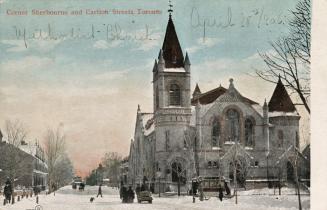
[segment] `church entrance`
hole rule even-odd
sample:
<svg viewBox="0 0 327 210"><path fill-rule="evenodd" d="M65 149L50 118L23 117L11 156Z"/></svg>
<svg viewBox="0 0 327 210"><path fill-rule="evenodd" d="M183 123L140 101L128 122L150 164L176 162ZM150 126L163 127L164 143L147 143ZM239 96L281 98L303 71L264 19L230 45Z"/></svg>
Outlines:
<svg viewBox="0 0 327 210"><path fill-rule="evenodd" d="M289 162L287 162L287 180L291 182L295 181L294 180L294 170L293 165Z"/></svg>
<svg viewBox="0 0 327 210"><path fill-rule="evenodd" d="M177 190L179 196L182 188L185 188L185 186L187 179L187 170L185 162L185 160L181 158L176 158L178 159L173 160L170 165L171 167L171 179L175 186L177 185Z"/></svg>
<svg viewBox="0 0 327 210"><path fill-rule="evenodd" d="M186 184L186 170L180 162L173 162L171 168L172 166L172 182L180 182L182 184Z"/></svg>

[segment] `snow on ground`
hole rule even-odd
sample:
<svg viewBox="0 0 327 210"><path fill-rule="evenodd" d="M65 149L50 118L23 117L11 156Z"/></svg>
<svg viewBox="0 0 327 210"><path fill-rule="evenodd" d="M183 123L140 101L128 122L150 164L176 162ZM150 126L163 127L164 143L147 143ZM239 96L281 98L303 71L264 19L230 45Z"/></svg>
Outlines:
<svg viewBox="0 0 327 210"><path fill-rule="evenodd" d="M176 197L178 196L163 197L159 198L158 195L153 195L154 199L152 204L145 203L139 204L136 201L132 204L123 204L120 199L118 190L107 187L103 187L103 198L95 198L94 202L90 203L90 198L96 196L98 187L86 186L85 192L81 192L71 189L71 186L67 186L58 190L55 195L39 195L39 205L43 207L37 210L122 210L127 210L131 209L136 210L199 210L205 209L228 210L294 210L298 209L298 204L297 197L294 189L284 188L282 190L282 195L278 197L278 190L276 190L276 196L273 189L267 189L240 191L239 193L237 206L235 203L235 198L225 199L221 202L216 197L212 197L208 200L200 201L196 197L196 203L192 203L192 196L186 196ZM35 197L24 199L12 205L0 206L0 210L29 210L36 209ZM306 194L301 196L303 209L310 209L310 197L306 192L302 192ZM1 201L4 197L0 197Z"/></svg>

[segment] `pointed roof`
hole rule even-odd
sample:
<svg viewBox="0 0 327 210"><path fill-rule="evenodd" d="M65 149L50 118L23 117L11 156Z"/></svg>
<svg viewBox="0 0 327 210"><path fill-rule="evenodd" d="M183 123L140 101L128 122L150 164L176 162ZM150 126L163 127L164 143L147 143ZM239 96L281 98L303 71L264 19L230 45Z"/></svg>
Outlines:
<svg viewBox="0 0 327 210"><path fill-rule="evenodd" d="M184 65L191 65L188 54L186 51L185 61L184 59Z"/></svg>
<svg viewBox="0 0 327 210"><path fill-rule="evenodd" d="M156 72L157 71L157 67L158 63L157 65L157 59L155 59L154 66L153 67L153 71L151 72Z"/></svg>
<svg viewBox="0 0 327 210"><path fill-rule="evenodd" d="M280 78L280 76L276 86L276 87L270 100L268 105L269 109L269 112L279 111L282 112L292 112L296 111L296 109L285 88Z"/></svg>
<svg viewBox="0 0 327 210"><path fill-rule="evenodd" d="M200 104L204 105L212 103L218 98L227 92L227 89L223 87L220 84L220 86L216 88L201 94L197 97L192 96L194 97L191 99L191 103L194 107L196 105L198 100L199 100ZM239 96L242 101L248 103L252 105L258 104L258 103L241 95Z"/></svg>
<svg viewBox="0 0 327 210"><path fill-rule="evenodd" d="M198 85L198 83L196 83L196 86L192 95L194 97L199 94L201 94L201 91Z"/></svg>
<svg viewBox="0 0 327 210"><path fill-rule="evenodd" d="M166 32L164 40L162 47L163 53L163 57L165 61L165 67L168 68L175 68L184 67L184 58L183 54L178 38L173 21L170 14L166 30Z"/></svg>

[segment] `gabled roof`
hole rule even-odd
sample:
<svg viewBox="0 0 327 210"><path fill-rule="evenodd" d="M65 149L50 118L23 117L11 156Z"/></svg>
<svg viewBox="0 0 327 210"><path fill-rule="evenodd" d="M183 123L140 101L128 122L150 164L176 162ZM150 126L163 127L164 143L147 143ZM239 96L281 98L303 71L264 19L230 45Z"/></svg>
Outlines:
<svg viewBox="0 0 327 210"><path fill-rule="evenodd" d="M221 86L219 86L219 87L206 92L201 94L197 97L193 97L191 100L191 104L194 105L198 104L197 103L197 100L199 100L199 103L203 105L209 104L213 102L218 98L225 93L226 93L227 89ZM247 98L242 96L240 96L243 101L252 105L254 104L258 104L258 103Z"/></svg>
<svg viewBox="0 0 327 210"><path fill-rule="evenodd" d="M270 100L268 105L269 109L269 112L279 111L280 112L295 112L296 110L296 109L285 88L280 78L279 79L276 86L276 87Z"/></svg>
<svg viewBox="0 0 327 210"><path fill-rule="evenodd" d="M178 38L173 21L172 20L171 16L169 16L168 24L167 25L166 32L164 40L162 47L163 53L163 57L165 61L165 68L175 68L184 67L184 58L183 54Z"/></svg>

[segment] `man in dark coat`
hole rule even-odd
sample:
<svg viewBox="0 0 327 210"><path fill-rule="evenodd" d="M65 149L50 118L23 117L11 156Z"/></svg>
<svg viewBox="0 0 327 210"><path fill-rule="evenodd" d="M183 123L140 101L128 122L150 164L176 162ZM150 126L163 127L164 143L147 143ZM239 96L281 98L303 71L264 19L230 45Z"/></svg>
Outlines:
<svg viewBox="0 0 327 210"><path fill-rule="evenodd" d="M131 186L129 186L129 188L127 192L128 198L128 203L133 203L135 196L134 192Z"/></svg>
<svg viewBox="0 0 327 210"><path fill-rule="evenodd" d="M125 186L122 186L121 188L122 198L122 202L125 203L126 203L128 199L127 190Z"/></svg>
<svg viewBox="0 0 327 210"><path fill-rule="evenodd" d="M224 186L226 191L226 195L230 195L230 187L229 189L228 185L226 181L224 181Z"/></svg>
<svg viewBox="0 0 327 210"><path fill-rule="evenodd" d="M223 189L221 185L219 183L218 189L219 195L218 196L220 200L221 202L223 198Z"/></svg>
<svg viewBox="0 0 327 210"><path fill-rule="evenodd" d="M5 183L4 192L5 199L10 203L12 194L12 187L11 182L9 178L8 177Z"/></svg>
<svg viewBox="0 0 327 210"><path fill-rule="evenodd" d="M11 185L7 184L6 184L4 188L4 195L7 202L5 203L9 202L7 203L10 203L12 192Z"/></svg>
<svg viewBox="0 0 327 210"><path fill-rule="evenodd" d="M102 185L100 183L98 190L97 198L99 195L102 197L102 191L101 187Z"/></svg>

